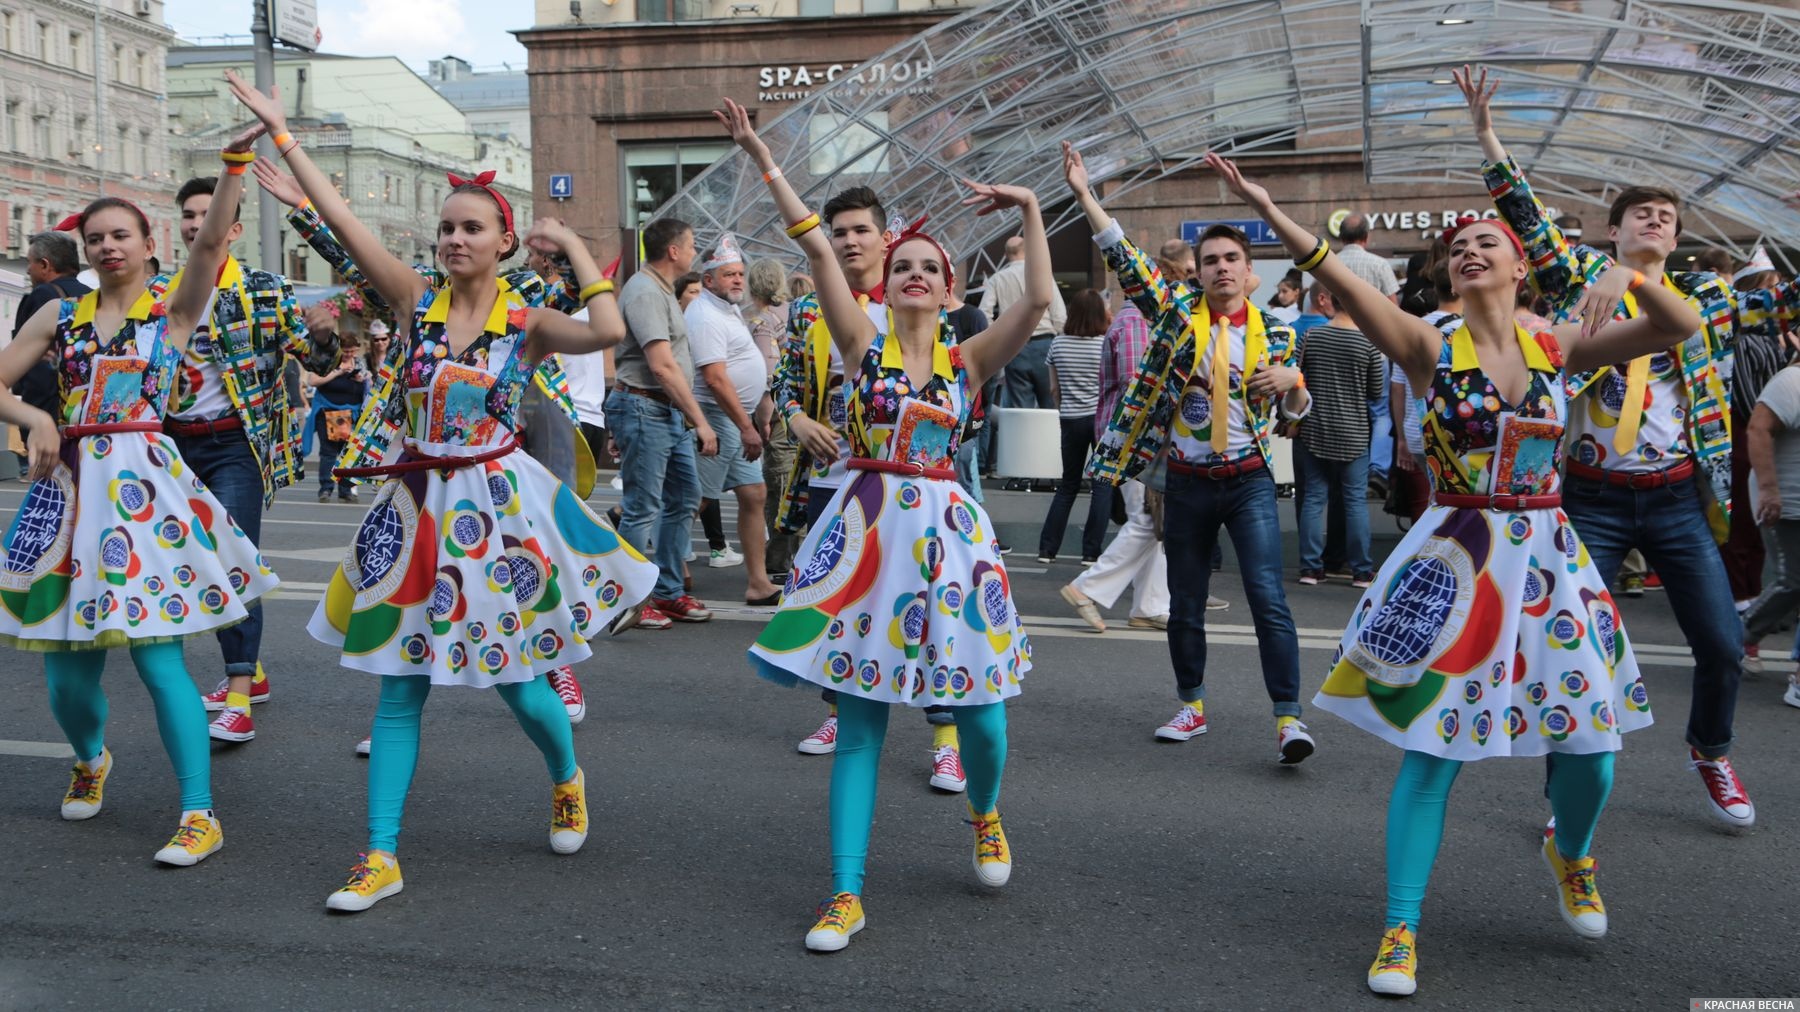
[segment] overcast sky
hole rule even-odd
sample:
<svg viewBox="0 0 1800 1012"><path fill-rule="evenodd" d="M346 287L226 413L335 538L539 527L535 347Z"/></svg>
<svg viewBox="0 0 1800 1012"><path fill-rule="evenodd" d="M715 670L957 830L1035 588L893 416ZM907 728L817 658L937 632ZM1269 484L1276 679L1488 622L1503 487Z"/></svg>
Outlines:
<svg viewBox="0 0 1800 1012"><path fill-rule="evenodd" d="M500 69L503 62L522 70L526 62L525 50L508 31L531 27L532 4L468 0L318 0L323 51L351 55L395 55L423 74L430 59L455 54L482 69ZM252 4L243 2L222 4L217 0L165 0L165 15L169 24L187 41L220 43L220 34L238 34L247 43ZM241 8L240 23L233 24L230 9Z"/></svg>

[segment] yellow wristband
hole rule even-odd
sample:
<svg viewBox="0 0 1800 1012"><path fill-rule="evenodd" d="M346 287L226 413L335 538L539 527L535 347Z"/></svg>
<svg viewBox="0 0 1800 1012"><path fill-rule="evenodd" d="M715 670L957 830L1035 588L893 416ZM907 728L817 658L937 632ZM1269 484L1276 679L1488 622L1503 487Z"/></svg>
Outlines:
<svg viewBox="0 0 1800 1012"><path fill-rule="evenodd" d="M578 295L578 302L585 303L589 300L600 295L615 291L613 282L607 279L603 279L580 288Z"/></svg>
<svg viewBox="0 0 1800 1012"><path fill-rule="evenodd" d="M1321 238L1314 250L1307 257L1294 260L1296 268L1303 272L1310 272L1319 266L1330 251L1329 242Z"/></svg>
<svg viewBox="0 0 1800 1012"><path fill-rule="evenodd" d="M222 161L228 164L245 165L252 163L256 158L256 154L252 151L238 152L226 150L222 150L220 154Z"/></svg>
<svg viewBox="0 0 1800 1012"><path fill-rule="evenodd" d="M820 226L821 222L818 213L811 213L805 218L788 226L785 233L791 238L796 238Z"/></svg>

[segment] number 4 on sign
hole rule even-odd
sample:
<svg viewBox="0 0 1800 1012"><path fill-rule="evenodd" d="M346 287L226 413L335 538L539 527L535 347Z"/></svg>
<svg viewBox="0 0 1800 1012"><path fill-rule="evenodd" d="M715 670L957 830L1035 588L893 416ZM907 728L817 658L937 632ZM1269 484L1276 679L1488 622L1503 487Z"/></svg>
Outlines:
<svg viewBox="0 0 1800 1012"><path fill-rule="evenodd" d="M573 190L573 174L554 174L550 176L549 193L552 197L560 200L571 198Z"/></svg>

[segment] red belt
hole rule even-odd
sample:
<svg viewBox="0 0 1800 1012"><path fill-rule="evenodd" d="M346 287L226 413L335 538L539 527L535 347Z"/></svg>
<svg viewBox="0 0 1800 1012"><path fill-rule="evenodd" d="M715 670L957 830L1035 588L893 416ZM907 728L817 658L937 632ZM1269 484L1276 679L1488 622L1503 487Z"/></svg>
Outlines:
<svg viewBox="0 0 1800 1012"><path fill-rule="evenodd" d="M1264 469L1267 461L1259 454L1234 462L1215 465L1196 465L1172 457L1166 462L1170 471L1179 474L1203 477L1215 480L1221 480Z"/></svg>
<svg viewBox="0 0 1800 1012"><path fill-rule="evenodd" d="M1488 509L1498 512L1512 512L1560 507L1562 503L1561 493L1532 495L1494 494L1490 495L1434 493L1433 500L1436 505L1457 509Z"/></svg>
<svg viewBox="0 0 1800 1012"><path fill-rule="evenodd" d="M1665 469L1653 471L1623 471L1602 469L1570 460L1566 464L1569 475L1634 490L1646 490L1658 488L1691 477L1696 469L1693 458L1687 457L1679 463Z"/></svg>
<svg viewBox="0 0 1800 1012"><path fill-rule="evenodd" d="M614 389L618 392L628 393L634 395L647 398L665 405L672 405L672 401L667 394L661 391L635 387L622 382L616 382Z"/></svg>
<svg viewBox="0 0 1800 1012"><path fill-rule="evenodd" d="M355 478L385 476L415 471L436 469L453 470L491 461L507 455L517 448L517 442L515 438L498 447L468 456L417 456L409 449L401 459L391 464L354 468L335 468L332 474L337 478Z"/></svg>
<svg viewBox="0 0 1800 1012"><path fill-rule="evenodd" d="M131 422L97 423L75 424L61 427L59 431L63 438L80 438L89 436L131 432L158 433L163 432L163 423L159 421L136 421Z"/></svg>
<svg viewBox="0 0 1800 1012"><path fill-rule="evenodd" d="M932 468L916 462L904 462L867 458L851 458L846 465L851 470L880 472L951 481L956 480L956 474L953 468Z"/></svg>
<svg viewBox="0 0 1800 1012"><path fill-rule="evenodd" d="M235 414L208 420L187 420L170 418L163 421L161 429L169 434L184 437L211 435L219 432L239 430L243 428L242 419Z"/></svg>

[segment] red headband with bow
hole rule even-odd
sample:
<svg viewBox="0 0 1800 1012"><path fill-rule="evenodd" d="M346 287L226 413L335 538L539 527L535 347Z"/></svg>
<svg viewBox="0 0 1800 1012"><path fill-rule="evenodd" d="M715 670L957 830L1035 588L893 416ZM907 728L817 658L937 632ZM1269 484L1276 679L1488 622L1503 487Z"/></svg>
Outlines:
<svg viewBox="0 0 1800 1012"><path fill-rule="evenodd" d="M1483 218L1473 215L1463 215L1457 219L1455 224L1443 232L1442 238L1447 248L1467 226L1483 223L1495 226L1510 243L1519 259L1526 260L1526 255L1521 241L1514 231L1504 220L1497 218Z"/></svg>
<svg viewBox="0 0 1800 1012"><path fill-rule="evenodd" d="M906 242L917 239L930 243L938 253L946 274L946 291L954 286L955 276L954 266L946 251L936 239L922 231L922 225L928 220L929 214L921 216L901 231L888 245L884 256L883 281L887 280L894 252Z"/></svg>
<svg viewBox="0 0 1800 1012"><path fill-rule="evenodd" d="M84 222L87 213L86 209L70 214L53 226L52 231L79 231ZM140 223L145 225L147 235L148 229L148 219L144 212L133 203L122 198L110 198L118 203L107 205L112 206L122 205L129 208L140 218Z"/></svg>
<svg viewBox="0 0 1800 1012"><path fill-rule="evenodd" d="M502 214L504 230L510 232L515 231L512 210L509 203L503 195L491 185L496 177L495 170L486 170L467 180L452 172L447 173L447 179L453 188L468 185L474 185L486 191L496 202Z"/></svg>

